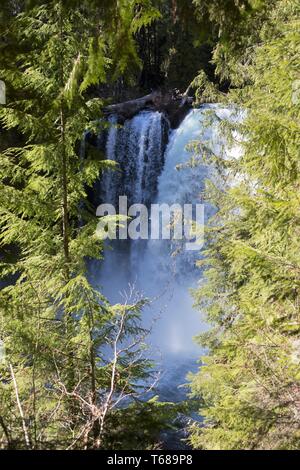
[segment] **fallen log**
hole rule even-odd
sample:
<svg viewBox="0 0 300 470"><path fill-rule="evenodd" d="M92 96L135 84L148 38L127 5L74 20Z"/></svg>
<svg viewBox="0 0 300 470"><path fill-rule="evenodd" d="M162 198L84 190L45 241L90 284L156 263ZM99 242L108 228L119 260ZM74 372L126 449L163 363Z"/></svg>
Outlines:
<svg viewBox="0 0 300 470"><path fill-rule="evenodd" d="M127 119L132 117L143 109L144 109L148 106L153 106L157 105L159 100L161 96L159 92L154 92L147 95L136 99L120 103L107 106L104 111L108 114L117 114L122 116Z"/></svg>
<svg viewBox="0 0 300 470"><path fill-rule="evenodd" d="M142 110L154 110L162 112L165 112L170 121L172 127L177 127L182 119L183 119L188 109L190 109L193 99L189 97L185 94L181 95L177 92L163 92L158 90L139 98L116 104L108 105L104 110L105 114L117 114L120 122L124 121L131 118Z"/></svg>

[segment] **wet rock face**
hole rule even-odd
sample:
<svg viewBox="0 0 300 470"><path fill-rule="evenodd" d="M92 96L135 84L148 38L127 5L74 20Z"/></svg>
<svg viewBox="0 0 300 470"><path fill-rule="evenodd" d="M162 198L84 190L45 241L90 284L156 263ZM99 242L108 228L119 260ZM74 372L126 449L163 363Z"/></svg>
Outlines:
<svg viewBox="0 0 300 470"><path fill-rule="evenodd" d="M165 112L169 120L171 128L174 129L178 128L191 109L192 102L189 98L188 100L182 100L179 106L178 101L170 102L169 106L166 108Z"/></svg>

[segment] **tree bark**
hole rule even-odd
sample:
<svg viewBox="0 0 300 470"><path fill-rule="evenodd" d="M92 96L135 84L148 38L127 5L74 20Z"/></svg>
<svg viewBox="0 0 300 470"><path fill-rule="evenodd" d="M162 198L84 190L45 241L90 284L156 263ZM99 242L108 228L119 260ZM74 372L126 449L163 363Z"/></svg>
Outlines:
<svg viewBox="0 0 300 470"><path fill-rule="evenodd" d="M156 91L143 97L121 103L111 105L107 106L104 110L106 114L118 114L125 118L123 119L128 119L132 117L140 111L148 106L157 106L162 99L162 94Z"/></svg>
<svg viewBox="0 0 300 470"><path fill-rule="evenodd" d="M12 364L10 362L9 366L15 392L17 404L19 411L21 419L25 442L27 448L30 449L31 447L28 429L27 428L25 417L22 406L19 396L18 387Z"/></svg>
<svg viewBox="0 0 300 470"><path fill-rule="evenodd" d="M121 122L131 118L142 110L148 109L163 112L169 117L172 127L176 127L180 122L180 118L185 116L186 110L190 109L193 99L185 94L182 95L178 93L170 92L163 92L158 90L139 98L132 100L107 106L104 110L106 115L112 114L116 114Z"/></svg>

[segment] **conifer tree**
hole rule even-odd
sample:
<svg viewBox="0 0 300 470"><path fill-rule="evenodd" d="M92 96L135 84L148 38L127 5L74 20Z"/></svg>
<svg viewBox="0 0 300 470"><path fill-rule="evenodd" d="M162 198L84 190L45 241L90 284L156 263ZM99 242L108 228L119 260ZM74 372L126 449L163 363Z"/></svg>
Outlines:
<svg viewBox="0 0 300 470"><path fill-rule="evenodd" d="M238 175L234 185L217 188L210 184L207 192L219 211L207 227L208 243L206 258L201 264L206 266L205 283L195 294L195 301L213 327L198 339L210 350L198 373L191 377L192 395L200 400L200 413L205 419L204 426L194 426L191 431L191 442L194 448L207 449L300 449L299 401L300 397L299 353L300 339L299 314L299 199L298 195L299 177L299 113L300 107L298 79L300 67L299 5L291 1L278 1L259 33L259 41L254 45L248 65L244 64L248 79L248 86L230 92L227 102L244 109L244 118L238 127L240 144L244 155L237 161L223 163L225 174Z"/></svg>
<svg viewBox="0 0 300 470"><path fill-rule="evenodd" d="M95 150L80 156L80 142L86 130L96 134L100 131L103 102L100 98L90 98L90 87L116 78L128 68L140 66L133 35L142 25L150 23L156 14L149 1L78 2L54 0L46 3L37 1L25 2L25 9L16 9L15 2L6 2L9 20L0 22L5 36L1 49L1 76L7 86L7 105L0 108L0 117L4 138L1 147L1 199L0 220L2 249L14 254L13 262L7 257L1 261L1 280L6 283L0 294L0 333L1 347L0 370L0 439L2 447L21 448L100 448L108 445L121 448L128 436L124 432L123 414L134 429L140 412L153 424L154 433L133 433L135 446L151 445L172 406L162 409L155 400L143 403L138 399L152 376L151 365L142 350L146 331L140 326L140 312L145 303L141 298L128 299L125 305L110 306L100 292L88 282L87 260L102 257L102 243L96 237L96 220L93 209L88 203L87 190L110 164ZM8 138L8 132L15 134L15 146ZM119 435L114 435L117 419ZM158 411L154 418L152 409L156 407ZM114 429L108 424L114 421Z"/></svg>

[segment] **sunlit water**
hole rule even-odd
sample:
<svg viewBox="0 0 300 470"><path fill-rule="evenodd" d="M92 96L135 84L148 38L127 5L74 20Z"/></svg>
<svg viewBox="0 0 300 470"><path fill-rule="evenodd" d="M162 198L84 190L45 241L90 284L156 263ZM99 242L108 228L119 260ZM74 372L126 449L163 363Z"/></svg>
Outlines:
<svg viewBox="0 0 300 470"><path fill-rule="evenodd" d="M152 357L157 360L162 373L158 389L162 400L178 401L184 399L186 390L179 386L185 383L187 372L197 370L197 361L203 352L192 338L207 328L201 319L200 313L194 309L190 288L195 287L201 278L201 271L195 267L196 260L201 257L201 251L186 251L185 244L166 240L134 240L130 241L113 241L109 243L112 249L105 252L105 258L101 265L95 263L91 268L95 281L100 285L104 294L112 303L121 302L130 283L144 296L150 299L150 304L143 313L143 323L152 329L148 341ZM163 115L157 112L143 112L126 122L123 128L114 127L115 118L111 118L112 125L107 136L106 147L107 158L118 162L122 171L116 172L108 171L102 180L98 203L103 202L117 204L119 195L127 195L129 204L136 203L163 203L172 204L203 203L203 194L206 178L218 180L217 174L209 164L203 160L203 147L225 157L223 141L220 135L220 120L230 118L231 111L216 105L207 105L199 109L191 110L178 129L168 132L168 124ZM205 204L205 220L215 211L209 204ZM234 148L227 152L237 156L240 149ZM201 148L193 146L197 142L201 142ZM213 111L214 117L208 116Z"/></svg>

